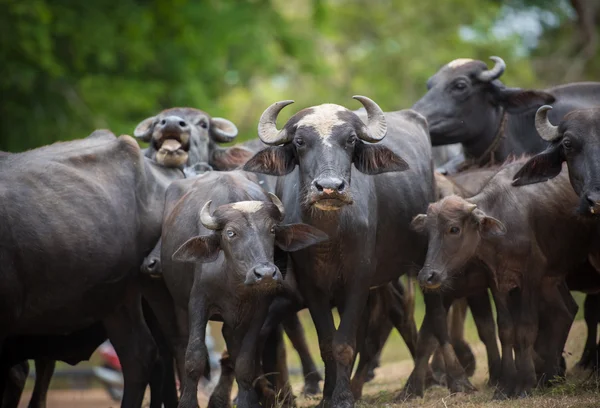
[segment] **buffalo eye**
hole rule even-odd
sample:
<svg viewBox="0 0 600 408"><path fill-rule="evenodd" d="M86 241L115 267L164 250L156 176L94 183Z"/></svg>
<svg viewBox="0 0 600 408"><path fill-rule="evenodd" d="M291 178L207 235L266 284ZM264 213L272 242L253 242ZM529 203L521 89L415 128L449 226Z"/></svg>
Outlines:
<svg viewBox="0 0 600 408"><path fill-rule="evenodd" d="M166 124L166 120L164 119L163 118L160 122L161 125L165 125Z"/></svg>
<svg viewBox="0 0 600 408"><path fill-rule="evenodd" d="M466 82L461 80L454 83L453 82L452 89L458 91L462 91L466 89L467 88L467 84Z"/></svg>
<svg viewBox="0 0 600 408"><path fill-rule="evenodd" d="M294 139L294 143L299 147L304 146L305 143L303 138L302 137L298 137Z"/></svg>
<svg viewBox="0 0 600 408"><path fill-rule="evenodd" d="M357 136L353 134L348 138L347 143L350 146L354 146L356 142Z"/></svg>
<svg viewBox="0 0 600 408"><path fill-rule="evenodd" d="M456 235L460 233L460 228L455 226L453 226L449 229L449 233L453 235Z"/></svg>
<svg viewBox="0 0 600 408"><path fill-rule="evenodd" d="M206 120L202 119L197 123L197 126L201 126L199 127L206 129L208 126L208 124Z"/></svg>
<svg viewBox="0 0 600 408"><path fill-rule="evenodd" d="M233 230L229 229L226 232L227 237L230 238L230 239L235 237L236 235L236 234Z"/></svg>
<svg viewBox="0 0 600 408"><path fill-rule="evenodd" d="M567 150L569 150L573 147L573 143L572 142L569 138L565 138L562 143L564 148Z"/></svg>
<svg viewBox="0 0 600 408"><path fill-rule="evenodd" d="M275 227L271 227L270 232L271 234L275 234Z"/></svg>

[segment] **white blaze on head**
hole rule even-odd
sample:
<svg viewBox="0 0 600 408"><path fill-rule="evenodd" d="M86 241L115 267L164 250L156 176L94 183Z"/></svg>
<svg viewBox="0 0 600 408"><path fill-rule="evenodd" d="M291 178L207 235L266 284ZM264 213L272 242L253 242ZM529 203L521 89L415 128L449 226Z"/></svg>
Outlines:
<svg viewBox="0 0 600 408"><path fill-rule="evenodd" d="M242 202L237 202L232 204L231 207L232 208L241 212L250 213L254 213L261 209L262 208L264 203L260 201L240 201Z"/></svg>
<svg viewBox="0 0 600 408"><path fill-rule="evenodd" d="M331 144L327 140L331 134L332 128L336 126L344 123L344 121L338 118L337 112L347 111L346 107L334 104L323 104L313 108L313 112L305 116L299 121L297 123L297 127L305 126L306 127L312 127L318 134L321 138L325 146L331 147Z"/></svg>
<svg viewBox="0 0 600 408"><path fill-rule="evenodd" d="M448 67L451 68L457 68L475 60L468 58L458 58L460 59L456 59L447 64Z"/></svg>

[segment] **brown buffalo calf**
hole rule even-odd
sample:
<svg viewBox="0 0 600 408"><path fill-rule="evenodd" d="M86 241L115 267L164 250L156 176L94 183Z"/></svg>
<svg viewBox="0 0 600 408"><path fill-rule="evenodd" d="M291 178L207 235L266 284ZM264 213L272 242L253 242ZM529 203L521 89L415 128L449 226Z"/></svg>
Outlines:
<svg viewBox="0 0 600 408"><path fill-rule="evenodd" d="M549 378L559 371L559 357L574 316L564 281L564 276L584 263L589 253L589 243L594 232L593 223L576 215L573 209L577 207L578 199L569 186L568 176L562 175L542 186L511 187L512 178L524 161L520 160L503 167L477 195L467 200L453 195L430 205L426 214L419 214L413 221L413 227L429 234L429 248L425 265L419 273L419 281L426 289L435 290L453 285L463 267L472 261L480 261L490 269L489 283L496 302L500 335L503 350L501 383L497 396L527 395L537 383L534 361L534 347L538 332L538 312L542 307L545 316L553 315L549 330L543 325L547 343L541 356L544 360L544 371Z"/></svg>

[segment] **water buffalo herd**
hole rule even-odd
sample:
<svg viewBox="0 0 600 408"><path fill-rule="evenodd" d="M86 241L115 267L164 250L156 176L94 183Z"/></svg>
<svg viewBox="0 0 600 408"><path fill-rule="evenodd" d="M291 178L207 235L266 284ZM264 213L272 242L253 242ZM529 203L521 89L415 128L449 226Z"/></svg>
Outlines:
<svg viewBox="0 0 600 408"><path fill-rule="evenodd" d="M401 334L414 360L414 370L396 396L396 402L421 396L432 383L446 386L453 392L471 392L475 358L463 335L465 314L469 307L487 354L489 382L497 399L528 396L537 386L550 386L567 374L562 351L578 308L570 291L586 292L585 315L589 333L579 365L597 370L600 349L596 337L600 310L600 83L572 83L541 90L506 87L499 79L507 67L500 57L491 57L495 65L462 57L445 65L427 81L427 93L409 109L386 113L369 97L353 96L363 107L358 110L327 103L298 110L279 128L277 116L292 100L272 103L258 120L258 138L231 146L238 132L234 122L193 108L170 108L139 122L132 135L149 146L142 150L134 138L99 129L81 140L57 143L21 153L0 153L0 400L3 408L18 406L31 358L36 362L36 385L29 407L43 407L56 360L74 364L87 359L107 337L113 343L122 365L125 388L121 407L141 407L147 385L151 390L151 408L197 408L199 380L211 374L205 338L208 321L220 321L227 350L223 353L219 380L207 406L231 407L233 382L238 384L237 407L295 406L289 381L283 334L288 336L301 360L306 394L322 394L321 407L353 407L379 363L381 350L394 327ZM316 327L324 372L323 379L310 353L297 313L307 307ZM414 281L422 288L426 314L418 331L414 317ZM333 307L341 314L338 327L334 324Z"/></svg>

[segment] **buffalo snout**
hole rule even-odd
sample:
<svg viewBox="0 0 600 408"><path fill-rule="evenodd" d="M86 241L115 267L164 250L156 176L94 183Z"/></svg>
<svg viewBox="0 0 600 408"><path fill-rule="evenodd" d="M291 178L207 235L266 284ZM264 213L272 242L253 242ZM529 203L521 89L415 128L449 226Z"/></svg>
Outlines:
<svg viewBox="0 0 600 408"><path fill-rule="evenodd" d="M149 275L154 278L160 278L162 273L160 259L154 256L149 256L144 259L140 269L142 273Z"/></svg>
<svg viewBox="0 0 600 408"><path fill-rule="evenodd" d="M321 176L312 182L310 198L310 203L319 209L327 211L332 210L337 210L346 205L351 204L353 201L349 193L348 184L346 181L338 177L332 176Z"/></svg>
<svg viewBox="0 0 600 408"><path fill-rule="evenodd" d="M180 132L189 130L189 124L182 118L178 116L172 115L160 120L158 124L159 128L160 128L164 131L171 131Z"/></svg>
<svg viewBox="0 0 600 408"><path fill-rule="evenodd" d="M264 263L256 266L250 270L246 277L245 284L247 285L251 285L270 282L273 283L279 282L283 279L281 273L278 268L274 265L270 263Z"/></svg>
<svg viewBox="0 0 600 408"><path fill-rule="evenodd" d="M437 289L441 286L443 279L443 274L439 271L429 268L424 268L419 272L418 279L420 284L423 288L428 289L433 289L431 290Z"/></svg>
<svg viewBox="0 0 600 408"><path fill-rule="evenodd" d="M600 215L600 192L587 192L589 193L585 194L585 199L590 213L596 215Z"/></svg>
<svg viewBox="0 0 600 408"><path fill-rule="evenodd" d="M343 192L346 186L344 180L336 177L322 177L322 178L315 179L313 183L316 190L324 195L329 195L338 194Z"/></svg>

